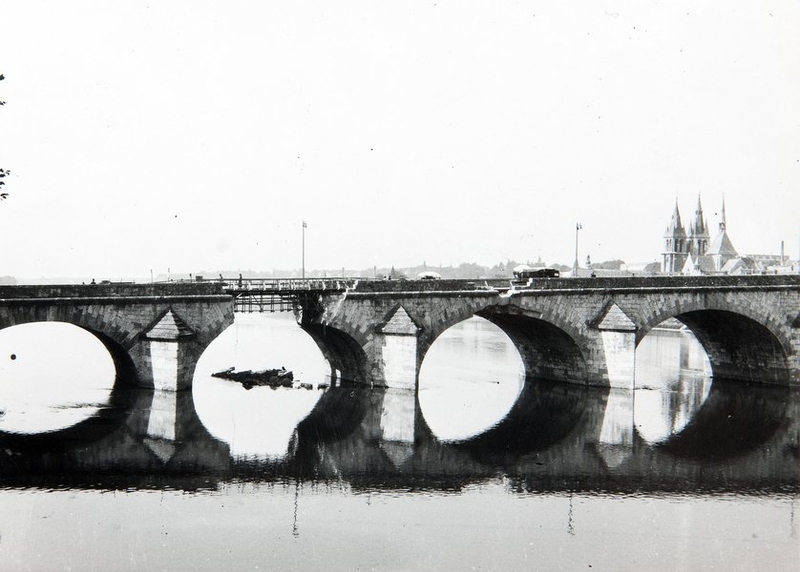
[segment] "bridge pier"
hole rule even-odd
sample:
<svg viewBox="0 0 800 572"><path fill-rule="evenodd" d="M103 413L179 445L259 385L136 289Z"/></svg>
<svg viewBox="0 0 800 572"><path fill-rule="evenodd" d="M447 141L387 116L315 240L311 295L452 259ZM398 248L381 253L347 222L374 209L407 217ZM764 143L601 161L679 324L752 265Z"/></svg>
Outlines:
<svg viewBox="0 0 800 572"><path fill-rule="evenodd" d="M636 325L616 304L610 303L602 314L597 326L600 333L604 360L607 373L609 386L613 389L623 389L633 391L635 382Z"/></svg>
<svg viewBox="0 0 800 572"><path fill-rule="evenodd" d="M792 324L791 346L793 351L790 366L791 366L790 375L790 385L800 386L800 314Z"/></svg>
<svg viewBox="0 0 800 572"><path fill-rule="evenodd" d="M182 391L191 389L196 365L206 346L198 341L197 333L186 322L183 318L170 308L161 317L157 322L142 334L140 343L130 351L137 372L139 385L153 388L159 391Z"/></svg>
<svg viewBox="0 0 800 572"><path fill-rule="evenodd" d="M191 341L148 340L132 350L131 355L134 367L137 373L137 385L142 387L165 391L182 391L191 389L196 365L201 353Z"/></svg>
<svg viewBox="0 0 800 572"><path fill-rule="evenodd" d="M389 320L384 324L376 328L380 353L380 357L377 369L374 373L374 382L394 389L417 390L418 376L420 363L419 356L419 335L421 330L413 321L401 305L393 311Z"/></svg>

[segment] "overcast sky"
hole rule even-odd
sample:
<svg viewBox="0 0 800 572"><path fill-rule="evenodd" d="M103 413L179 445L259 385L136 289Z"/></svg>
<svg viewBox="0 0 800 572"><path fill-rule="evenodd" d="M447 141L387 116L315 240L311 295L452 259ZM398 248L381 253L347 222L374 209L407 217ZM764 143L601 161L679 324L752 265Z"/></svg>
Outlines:
<svg viewBox="0 0 800 572"><path fill-rule="evenodd" d="M580 259L659 260L663 234L677 198L687 223L700 193L708 220L714 229L724 193L730 236L741 253L779 253L781 239L794 258L800 246L800 7L799 1L663 2L232 2L46 2L6 0L0 8L0 101L0 166L12 171L5 188L12 196L0 205L0 275L135 278L154 274L223 269L292 269L301 265L301 222L306 219L306 269L473 262L492 264L508 259L572 263L576 222L581 222Z"/></svg>

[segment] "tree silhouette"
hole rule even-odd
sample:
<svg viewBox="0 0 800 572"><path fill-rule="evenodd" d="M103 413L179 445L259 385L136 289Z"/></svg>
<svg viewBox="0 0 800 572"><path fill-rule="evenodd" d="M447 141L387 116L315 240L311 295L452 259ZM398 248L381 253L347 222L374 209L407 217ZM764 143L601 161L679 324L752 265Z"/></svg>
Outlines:
<svg viewBox="0 0 800 572"><path fill-rule="evenodd" d="M10 172L11 171L0 168L0 187L1 187L6 184L4 183L6 182L1 179L3 178L10 174ZM0 200L4 200L8 197L8 193L6 192L0 192Z"/></svg>
<svg viewBox="0 0 800 572"><path fill-rule="evenodd" d="M2 188L5 184L4 178L11 173L10 171L2 168L0 168L0 201L4 200L10 195L6 192L2 192ZM5 76L0 73L0 81L4 80ZM5 105L5 101L0 100L0 106Z"/></svg>

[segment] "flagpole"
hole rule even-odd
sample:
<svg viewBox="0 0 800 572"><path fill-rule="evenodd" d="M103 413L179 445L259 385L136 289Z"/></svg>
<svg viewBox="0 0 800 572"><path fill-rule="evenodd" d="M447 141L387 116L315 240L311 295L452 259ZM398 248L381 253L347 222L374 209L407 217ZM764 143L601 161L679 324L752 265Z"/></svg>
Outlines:
<svg viewBox="0 0 800 572"><path fill-rule="evenodd" d="M304 219L302 222L302 228L301 251L301 278L305 280L305 231L307 224Z"/></svg>

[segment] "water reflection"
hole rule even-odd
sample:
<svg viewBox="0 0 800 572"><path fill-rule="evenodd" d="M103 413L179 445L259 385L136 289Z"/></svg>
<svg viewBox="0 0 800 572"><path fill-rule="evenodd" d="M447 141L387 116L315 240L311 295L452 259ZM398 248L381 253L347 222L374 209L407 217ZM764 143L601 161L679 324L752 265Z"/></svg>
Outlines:
<svg viewBox="0 0 800 572"><path fill-rule="evenodd" d="M638 435L651 443L662 442L681 432L700 409L708 397L712 386L710 363L704 350L693 334L676 320L670 319L654 329L641 341L636 351L636 384L635 407L632 412Z"/></svg>
<svg viewBox="0 0 800 572"><path fill-rule="evenodd" d="M692 368L678 368L658 386L652 378L633 393L527 379L522 387L484 382L501 370L515 380L517 359L502 337L481 330L478 342L465 333L448 360L463 365L466 353L480 352L489 363L473 372L457 366L452 386L464 395L455 410L422 402L437 389L419 393L357 386L339 386L321 390L255 388L247 392L239 383L209 377L215 369L284 365L314 385L325 378L325 363L313 374L292 363L292 336L285 327L293 322L282 317L264 330L255 322L227 332L229 340L200 361L193 393L115 388L97 415L61 430L35 435L0 433L0 528L5 562L14 569L105 568L138 570L144 565L160 569L225 569L234 554L237 563L269 561L284 569L386 569L386 554L409 569L525 569L534 561L547 568L568 562L586 568L624 569L633 560L648 569L673 568L677 557L684 558L680 566L713 569L727 554L728 569L795 569L796 555L795 498L800 488L800 393L786 389L715 381L708 387L694 381ZM467 417L495 397L502 407L489 403L481 425L449 430L446 417ZM356 543L330 532L344 529L354 534ZM632 542L616 542L621 525ZM708 551L709 529L719 550Z"/></svg>
<svg viewBox="0 0 800 572"><path fill-rule="evenodd" d="M325 380L329 370L316 345L297 325L291 313L270 315L258 314L237 314L235 323L210 345L198 363L195 375L193 392L198 414L204 425L213 436L228 444L235 460L258 460L281 459L287 455L292 436L299 422L311 412L323 393L316 390L294 389L290 391L278 391L269 387L257 387L247 390L240 384L212 377L212 373L234 367L238 370L258 370L283 367L293 372L296 380L311 382L315 387Z"/></svg>
<svg viewBox="0 0 800 572"><path fill-rule="evenodd" d="M90 333L73 325L56 322L24 324L0 330L0 431L29 434L57 431L71 426L97 415L108 404L116 373L114 363L104 345Z"/></svg>
<svg viewBox="0 0 800 572"><path fill-rule="evenodd" d="M740 383L719 379L715 379L706 400L681 430L659 444L659 448L673 455L691 458L716 460L741 456L762 447L778 432L787 428L797 411L791 388L785 387L761 386L748 387L744 392Z"/></svg>
<svg viewBox="0 0 800 572"><path fill-rule="evenodd" d="M469 452L473 458L485 464L505 466L531 453L551 449L568 438L572 432L588 428L586 423L591 417L592 399L602 400L606 390L599 389L589 392L585 386L554 383L544 380L529 380L519 398L507 415L499 422L481 434L454 444L457 449Z"/></svg>
<svg viewBox="0 0 800 572"><path fill-rule="evenodd" d="M426 355L419 374L419 401L427 425L441 441L460 441L482 433L502 420L518 400L524 384L524 367L518 352L504 332L484 318L474 317L452 327L438 338Z"/></svg>
<svg viewBox="0 0 800 572"><path fill-rule="evenodd" d="M609 391L602 417L602 423L598 446L598 450L607 467L614 468L622 464L632 455L634 442L634 422L635 418L634 407L634 395L629 391L613 389Z"/></svg>
<svg viewBox="0 0 800 572"><path fill-rule="evenodd" d="M56 479L102 483L147 481L196 486L198 477L211 484L233 480L345 480L355 489L455 490L502 475L521 490L796 490L798 479L798 421L800 414L797 391L716 380L710 387L685 367L676 382L665 377L661 391L652 379L634 393L528 379L508 410L481 430L453 439L437 425L423 400L426 394L347 385L315 390L257 387L246 391L241 384L211 377L208 372L225 367L253 367L247 363L230 363L230 351L280 351L286 321L255 341L245 339L248 326L229 335L234 342L198 369L194 392L114 390L108 405L97 416L66 429L41 435L0 434L0 446L7 458L0 468L4 482ZM486 372L506 371L511 379L518 363L500 336L482 354L496 356L474 383L462 369L460 391L502 401L511 393L500 385L479 382ZM450 359L459 362L464 352L477 353L468 333L461 332ZM658 395L653 401L641 396Z"/></svg>
<svg viewBox="0 0 800 572"><path fill-rule="evenodd" d="M308 415L294 427L282 454L273 456L244 456L206 429L197 415L191 393L176 393L174 404L162 400L152 392L125 390L130 402L92 427L84 426L81 433L43 441L41 436L0 435L0 446L6 455L0 471L4 483L26 482L89 483L98 486L168 482L172 487L195 486L199 475L208 482L281 480L346 481L355 489L456 490L503 475L529 490L650 490L691 492L701 490L762 490L796 491L798 482L798 396L778 388L749 388L719 384L694 422L668 441L654 446L637 437L627 441L607 438L608 417L617 409L609 409L610 391L543 383L524 397L503 422L479 436L456 443L442 442L426 427L417 403L408 392L360 387L335 387L322 392ZM276 397L295 391L282 388L273 392Z"/></svg>
<svg viewBox="0 0 800 572"><path fill-rule="evenodd" d="M239 383L212 378L208 380L195 391L195 400L201 420L211 434L229 445L234 458L261 459L281 459L287 455L291 438L299 422L308 415L322 395L322 391L297 389L274 389L264 386L247 390Z"/></svg>

